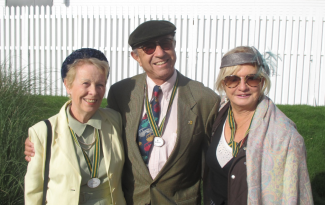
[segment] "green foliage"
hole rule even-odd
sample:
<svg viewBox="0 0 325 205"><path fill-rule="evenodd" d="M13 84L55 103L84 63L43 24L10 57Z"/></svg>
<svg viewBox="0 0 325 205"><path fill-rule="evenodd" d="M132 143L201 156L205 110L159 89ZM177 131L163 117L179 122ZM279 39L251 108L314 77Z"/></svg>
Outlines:
<svg viewBox="0 0 325 205"><path fill-rule="evenodd" d="M42 118L42 113L44 110L42 106L42 98L30 94L30 89L31 91L33 81L27 78L23 77L21 73L11 73L9 72L5 73L3 67L0 67L0 146L0 197L1 199L0 204L23 204L23 194L24 178L27 163L25 162L23 153L24 149L24 141L27 135L27 129L34 123L38 121ZM42 108L42 112L39 111Z"/></svg>
<svg viewBox="0 0 325 205"><path fill-rule="evenodd" d="M311 182L314 200L315 204L325 204L325 151L325 107L315 107L304 105L296 105L292 106L288 105L277 105L292 121L294 121L300 134L304 137L306 147L307 157L307 164Z"/></svg>

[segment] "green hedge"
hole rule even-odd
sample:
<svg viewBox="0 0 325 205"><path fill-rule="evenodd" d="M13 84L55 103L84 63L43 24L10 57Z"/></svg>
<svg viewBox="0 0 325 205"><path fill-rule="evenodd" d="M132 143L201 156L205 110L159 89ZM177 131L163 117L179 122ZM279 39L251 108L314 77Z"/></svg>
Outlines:
<svg viewBox="0 0 325 205"><path fill-rule="evenodd" d="M10 73L6 75L1 70L0 77L0 200L0 204L23 204L23 195L24 177L26 170L27 163L24 160L23 149L24 151L24 140L26 137L28 127L42 118L42 114L41 110L43 110L42 103L43 98L33 96L29 94L32 86L31 82L25 78L20 78L21 74L19 73Z"/></svg>

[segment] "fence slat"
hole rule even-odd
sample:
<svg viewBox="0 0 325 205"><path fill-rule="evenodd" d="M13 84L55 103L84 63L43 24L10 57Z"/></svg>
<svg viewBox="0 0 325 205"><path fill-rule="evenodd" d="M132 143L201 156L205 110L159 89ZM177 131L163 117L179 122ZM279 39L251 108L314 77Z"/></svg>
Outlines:
<svg viewBox="0 0 325 205"><path fill-rule="evenodd" d="M208 26L211 26L210 43L210 49L209 47L210 53L210 57L208 65L209 72L208 87L212 88L213 90L216 80L216 74L219 70L218 66L216 66L216 54L217 56L216 48L217 24L217 19L215 15L212 15L211 18L210 25Z"/></svg>
<svg viewBox="0 0 325 205"><path fill-rule="evenodd" d="M5 17L4 12L5 14L4 10L7 8L3 8L1 9L0 10L0 28L2 32L0 32L0 46L1 50L0 57L0 62L2 65L5 61L5 33L2 31L5 31ZM2 70L1 71L2 73Z"/></svg>
<svg viewBox="0 0 325 205"><path fill-rule="evenodd" d="M322 39L320 44L321 46L319 62L319 68L320 72L319 77L320 81L319 88L319 92L318 96L319 100L319 105L324 106L325 104L325 94L324 96L325 90L325 83L323 79L325 79L325 70L323 69L325 65L325 59L324 55L325 49L325 18L323 17L320 24L322 29L321 30L321 36L320 38Z"/></svg>
<svg viewBox="0 0 325 205"><path fill-rule="evenodd" d="M117 30L116 37L114 38L117 43L116 45L117 51L116 56L117 54L117 65L116 63L117 71L117 79L115 80L119 81L122 80L123 72L123 67L122 69L123 64L123 60L122 56L123 50L123 46L122 42L123 38L122 32L123 34L123 18L122 14L121 7L117 7L117 11L116 9L117 14L117 18L116 25L118 29L115 30Z"/></svg>
<svg viewBox="0 0 325 205"><path fill-rule="evenodd" d="M29 31L28 28L29 21L28 12L28 8L29 7L26 6L22 7L22 11L21 20L22 24L21 37L21 45L22 43L21 50L21 59L22 63L21 68L24 69L24 77L25 77L29 80L31 80L30 72L29 67L29 57L28 52L29 54L28 43L28 35ZM0 62L2 62L1 60L0 58ZM0 17L1 19L1 15Z"/></svg>
<svg viewBox="0 0 325 205"><path fill-rule="evenodd" d="M10 33L11 33L10 40L10 45L9 50L10 48L10 53L11 61L12 71L16 72L17 71L16 56L17 58L15 51L16 42L15 41L15 33L16 35L15 28L15 8L13 7L11 7L10 24L11 24ZM15 77L16 79L16 76Z"/></svg>
<svg viewBox="0 0 325 205"><path fill-rule="evenodd" d="M63 22L67 23L66 16L66 9L61 7L61 9L59 6L57 10L56 8L57 25L58 29L57 34L58 43L57 48L57 54L56 61L54 58L53 60L55 63L55 67L53 68L55 71L54 75L55 77L55 82L53 82L56 86L56 87L53 93L56 95L63 95L63 93L61 93L62 88L61 73L61 65L64 59L62 59L62 56L63 50L66 50L66 35L62 35L65 34L66 34L66 32L62 32L63 28ZM63 18L64 20L64 21L62 20Z"/></svg>
<svg viewBox="0 0 325 205"><path fill-rule="evenodd" d="M311 78L313 72L311 64L312 59L311 55L312 43L312 37L313 21L310 17L306 17L306 27L305 44L304 55L305 55L303 79L303 96L301 102L303 104L309 104L311 101L312 106L313 90L309 82L310 82ZM312 80L312 84L314 83Z"/></svg>
<svg viewBox="0 0 325 205"><path fill-rule="evenodd" d="M129 72L129 46L127 42L127 41L129 34L129 22L130 24L129 17L129 11L128 9L124 9L123 16L122 16L124 24L122 33L124 34L119 36L121 36L122 60L123 64L122 66L123 72L122 79L124 79L128 77L130 77Z"/></svg>
<svg viewBox="0 0 325 205"><path fill-rule="evenodd" d="M20 17L21 12L20 7L16 7L15 21L16 25L16 37L15 35L16 45L15 49L16 57L16 72L20 72L19 78L20 82L22 80L23 70L21 62L21 28Z"/></svg>

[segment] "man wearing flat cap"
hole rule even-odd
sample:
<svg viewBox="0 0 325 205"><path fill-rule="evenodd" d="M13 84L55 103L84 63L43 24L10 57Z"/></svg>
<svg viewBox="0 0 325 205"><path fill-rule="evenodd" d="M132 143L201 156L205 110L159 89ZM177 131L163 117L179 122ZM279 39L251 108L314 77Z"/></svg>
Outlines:
<svg viewBox="0 0 325 205"><path fill-rule="evenodd" d="M212 124L218 109L220 99L211 89L207 88L201 83L192 80L184 76L174 68L176 59L175 48L176 43L174 38L176 27L168 21L147 21L137 27L129 37L129 44L133 50L130 54L139 64L144 69L145 73L121 81L111 86L107 99L109 107L121 112L123 124L123 136L126 157L122 179L124 193L127 204L200 204L200 187L203 158L202 150L207 144Z"/></svg>

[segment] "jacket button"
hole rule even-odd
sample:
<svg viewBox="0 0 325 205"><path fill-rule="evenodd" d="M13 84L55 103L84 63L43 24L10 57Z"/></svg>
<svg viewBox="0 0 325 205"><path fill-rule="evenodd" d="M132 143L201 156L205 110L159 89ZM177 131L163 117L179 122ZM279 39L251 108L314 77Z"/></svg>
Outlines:
<svg viewBox="0 0 325 205"><path fill-rule="evenodd" d="M231 175L231 178L234 179L235 179L235 175Z"/></svg>
<svg viewBox="0 0 325 205"><path fill-rule="evenodd" d="M242 148L245 150L248 148L244 147Z"/></svg>
<svg viewBox="0 0 325 205"><path fill-rule="evenodd" d="M156 186L157 185L153 184L152 183L151 188L155 188Z"/></svg>

